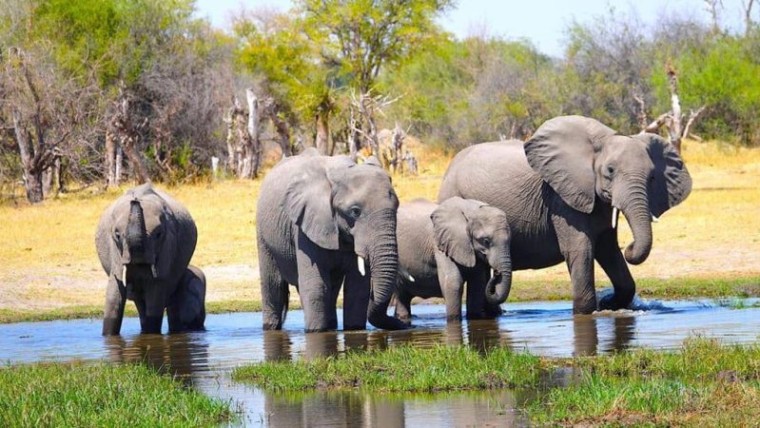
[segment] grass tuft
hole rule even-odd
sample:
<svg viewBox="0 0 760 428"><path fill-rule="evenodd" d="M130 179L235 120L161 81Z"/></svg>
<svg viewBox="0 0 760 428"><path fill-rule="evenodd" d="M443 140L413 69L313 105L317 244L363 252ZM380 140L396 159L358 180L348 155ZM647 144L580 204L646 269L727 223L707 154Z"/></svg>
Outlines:
<svg viewBox="0 0 760 428"><path fill-rule="evenodd" d="M79 363L56 363L13 366L0 369L0 425L24 427L53 426L214 426L230 420L232 415L229 404L211 399L194 390L185 388L167 376L159 375L142 365L94 365Z"/></svg>

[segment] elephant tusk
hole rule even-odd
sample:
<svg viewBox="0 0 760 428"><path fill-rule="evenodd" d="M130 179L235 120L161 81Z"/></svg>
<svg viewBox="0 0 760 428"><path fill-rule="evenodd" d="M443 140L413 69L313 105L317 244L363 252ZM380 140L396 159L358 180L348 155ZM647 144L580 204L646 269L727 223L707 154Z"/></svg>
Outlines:
<svg viewBox="0 0 760 428"><path fill-rule="evenodd" d="M157 269L155 264L153 264L152 263L151 268L152 275L154 279L158 278L158 274Z"/></svg>
<svg viewBox="0 0 760 428"><path fill-rule="evenodd" d="M364 276L366 275L365 268L365 261L363 257L359 256L357 256L357 264L359 272L362 275L360 276Z"/></svg>
<svg viewBox="0 0 760 428"><path fill-rule="evenodd" d="M619 211L617 207L613 207L612 214L612 228L616 230L617 224L619 213Z"/></svg>
<svg viewBox="0 0 760 428"><path fill-rule="evenodd" d="M123 283L126 283L126 277L127 269L126 265L123 265L122 267L121 278Z"/></svg>
<svg viewBox="0 0 760 428"><path fill-rule="evenodd" d="M659 222L659 218L653 215L652 216L652 222L655 223Z"/></svg>

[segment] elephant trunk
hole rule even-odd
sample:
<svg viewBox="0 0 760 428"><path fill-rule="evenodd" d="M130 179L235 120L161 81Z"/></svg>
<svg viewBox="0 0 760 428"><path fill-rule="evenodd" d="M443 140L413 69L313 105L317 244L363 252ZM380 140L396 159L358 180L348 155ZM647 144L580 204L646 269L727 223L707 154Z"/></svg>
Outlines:
<svg viewBox="0 0 760 428"><path fill-rule="evenodd" d="M396 237L396 211L392 209L386 209L372 214L373 218L370 223L376 231L369 246L369 262L371 274L371 285L372 291L368 307L368 321L375 327L388 330L396 330L405 329L406 325L396 318L386 315L392 294L396 290L398 270L398 251Z"/></svg>
<svg viewBox="0 0 760 428"><path fill-rule="evenodd" d="M125 238L129 254L128 264L150 264L153 277L157 277L156 262L155 257L150 254L148 238L143 210L138 200L132 200L130 203L130 211Z"/></svg>
<svg viewBox="0 0 760 428"><path fill-rule="evenodd" d="M627 246L624 252L624 256L627 262L631 264L636 265L643 263L647 258L652 248L652 238L651 213L645 191L640 191L641 195L631 199L630 202L620 207L632 231L634 241Z"/></svg>
<svg viewBox="0 0 760 428"><path fill-rule="evenodd" d="M512 280L512 269L511 258L508 253L501 256L495 263L491 263L491 267L495 270L494 275L489 281L486 287L486 301L492 305L498 305L506 301L510 293Z"/></svg>

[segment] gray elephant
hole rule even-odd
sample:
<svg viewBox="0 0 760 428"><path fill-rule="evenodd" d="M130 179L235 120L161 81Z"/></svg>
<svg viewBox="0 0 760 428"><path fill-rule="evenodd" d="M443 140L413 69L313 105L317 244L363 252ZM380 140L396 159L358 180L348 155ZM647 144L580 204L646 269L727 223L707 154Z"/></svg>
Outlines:
<svg viewBox="0 0 760 428"><path fill-rule="evenodd" d="M188 266L197 242L197 231L194 221L185 207L165 193L153 187L148 183L129 190L104 211L100 219L95 238L97 252L102 266L108 277L102 335L116 335L120 333L126 299L134 301L139 315L142 333L160 333L164 315L166 309L170 333L193 330L203 330L205 317L205 277L199 268Z"/></svg>
<svg viewBox="0 0 760 428"><path fill-rule="evenodd" d="M626 263L639 264L646 260L652 246L652 220L684 200L691 191L691 178L681 158L671 145L657 135L644 133L631 136L622 136L594 119L578 116L563 116L546 121L527 142L516 141L485 143L471 146L456 155L445 174L439 194L439 201L455 196L480 200L502 209L505 213L512 232L513 270L544 268L566 261L573 287L573 309L575 313L590 313L597 309L618 309L628 306L635 294L635 284ZM613 284L614 292L597 302L594 284L594 259L599 263ZM621 253L618 243L616 225L619 210L624 214L632 229L634 241Z"/></svg>
<svg viewBox="0 0 760 428"><path fill-rule="evenodd" d="M343 283L343 329L365 329L367 320L374 326L385 329L402 329L405 325L385 312L396 285L398 262L396 235L396 215L398 200L388 175L373 157L364 164L356 164L346 156L332 157L318 155L314 149L301 154L284 159L267 174L261 186L256 215L257 245L260 271L264 330L281 329L288 308L289 284L295 285L298 290L305 316L305 329L310 332L337 329L336 301Z"/></svg>
<svg viewBox="0 0 760 428"><path fill-rule="evenodd" d="M396 317L407 323L411 322L410 304L413 297L444 297L448 321L459 321L462 317L461 309L464 286L467 281L467 319L493 318L501 313L499 305L507 299L511 286L510 229L503 211L479 201L453 197L444 201L439 205L423 199L401 204L398 211L397 235L399 248L399 263L400 267L399 286L396 292Z"/></svg>

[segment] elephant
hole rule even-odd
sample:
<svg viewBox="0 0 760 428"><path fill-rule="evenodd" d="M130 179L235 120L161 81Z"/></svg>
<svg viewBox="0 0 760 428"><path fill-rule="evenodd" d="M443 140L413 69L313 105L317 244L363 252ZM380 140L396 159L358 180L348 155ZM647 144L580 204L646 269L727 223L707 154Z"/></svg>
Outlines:
<svg viewBox="0 0 760 428"><path fill-rule="evenodd" d="M95 240L97 252L102 266L108 277L102 335L116 335L120 334L126 300L134 300L140 320L142 334L160 334L164 313L166 309L170 333L204 329L206 281L201 269L188 265L195 249L197 238L196 225L187 209L167 194L147 183L129 190L106 209L99 220Z"/></svg>
<svg viewBox="0 0 760 428"><path fill-rule="evenodd" d="M544 122L528 141L491 142L473 145L456 154L444 175L439 192L439 201L455 196L480 200L504 210L512 232L511 247L513 270L538 269L566 262L572 282L574 313L590 313L598 309L616 309L628 307L635 295L635 284L626 262L636 265L645 261L652 247L652 221L669 209L685 200L691 191L692 181L684 162L673 146L657 135L646 133L624 136L591 118L580 116L559 116ZM613 284L614 292L597 300L594 282L594 259L598 262ZM631 227L634 239L621 254L617 236L617 221L621 211Z"/></svg>
<svg viewBox="0 0 760 428"><path fill-rule="evenodd" d="M504 211L479 201L452 197L438 204L424 199L419 199L400 205L397 218L397 232L400 272L398 289L395 294L396 300L396 317L407 323L411 322L410 304L413 297L443 297L446 305L447 321L460 321L462 317L462 305L463 285L467 281L467 319L493 318L501 313L499 305L507 299L511 288L510 230ZM492 269L496 275L491 277Z"/></svg>
<svg viewBox="0 0 760 428"><path fill-rule="evenodd" d="M304 313L306 332L337 329L336 301L343 284L343 327L347 330L365 329L367 321L376 327L384 329L404 329L405 325L385 312L396 285L398 262L396 235L396 214L399 203L389 175L381 168L376 158L371 157L365 163L357 164L346 156L321 156L312 148L300 154L283 159L268 172L261 185L256 214L257 243L263 307L263 326L264 330L281 329L288 310L289 284L294 285L298 291Z"/></svg>

